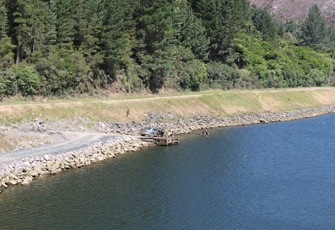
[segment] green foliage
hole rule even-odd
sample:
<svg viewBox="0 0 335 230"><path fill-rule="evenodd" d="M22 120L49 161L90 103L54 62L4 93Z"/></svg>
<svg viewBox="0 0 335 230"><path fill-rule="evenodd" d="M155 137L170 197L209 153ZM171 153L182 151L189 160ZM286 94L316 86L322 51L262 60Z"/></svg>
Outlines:
<svg viewBox="0 0 335 230"><path fill-rule="evenodd" d="M141 0L47 0L0 0L0 97L10 96L20 93L27 96L37 94L45 96L87 93L92 94L102 88L117 89L129 93L150 90L155 93L167 88L177 90L194 90L214 88L224 89L278 87L320 86L334 83L334 55L335 28L327 25L317 6L312 7L307 18L301 22L288 21L284 24L274 20L268 9L257 9L250 5L249 0L159 0L155 1Z"/></svg>
<svg viewBox="0 0 335 230"><path fill-rule="evenodd" d="M57 18L56 22L57 40L57 45L61 48L71 48L75 37L76 29L75 31L76 24L75 17L77 12L74 12L78 9L78 5L75 3L79 0L72 1L74 0L64 0L60 1L55 1L56 12Z"/></svg>
<svg viewBox="0 0 335 230"><path fill-rule="evenodd" d="M325 46L328 41L329 38L325 19L321 13L319 7L315 4L310 8L308 16L304 22L303 23L301 28L300 43L302 45L310 46L314 48L322 48L322 46Z"/></svg>
<svg viewBox="0 0 335 230"><path fill-rule="evenodd" d="M36 63L36 69L41 77L41 93L45 95L51 94L52 95L72 94L79 93L84 93L89 91L93 87L94 81L91 70L84 57L81 52L71 52L64 50L57 50L51 52L47 58L39 59L39 62Z"/></svg>
<svg viewBox="0 0 335 230"><path fill-rule="evenodd" d="M123 71L118 74L118 77L122 84L124 88L124 89L127 93L131 93L139 91L143 88L142 82L138 74L143 71L140 66L135 63L128 63L127 66L126 70Z"/></svg>
<svg viewBox="0 0 335 230"><path fill-rule="evenodd" d="M1 75L0 78L0 102L6 94L6 88L5 81Z"/></svg>
<svg viewBox="0 0 335 230"><path fill-rule="evenodd" d="M114 0L105 5L103 20L101 36L101 45L102 43L101 52L103 54L104 60L103 65L106 72L108 74L113 78L115 78L117 71L123 67L124 67L124 60L128 54L127 45L128 43L126 34L124 30L125 26L124 19L126 11L124 1Z"/></svg>
<svg viewBox="0 0 335 230"><path fill-rule="evenodd" d="M36 94L37 93L40 81L39 77L35 70L28 66L24 65L19 65L15 71L15 73L17 78L17 82L18 88L20 92L23 96L31 96Z"/></svg>
<svg viewBox="0 0 335 230"><path fill-rule="evenodd" d="M5 0L1 0L0 3L0 39L2 39L7 36L8 29L8 25L7 10L5 6Z"/></svg>
<svg viewBox="0 0 335 230"><path fill-rule="evenodd" d="M17 92L16 76L15 75L12 71L6 70L8 71L1 71L0 74L0 101L5 97L15 95Z"/></svg>
<svg viewBox="0 0 335 230"><path fill-rule="evenodd" d="M206 28L202 25L202 21L194 15L194 13L190 6L185 2L181 0L181 3L176 5L176 14L173 18L174 27L178 32L178 40L181 46L185 48L190 48L197 59L203 60L207 60L208 56L208 50L209 40L206 33Z"/></svg>
<svg viewBox="0 0 335 230"><path fill-rule="evenodd" d="M181 84L186 86L193 91L197 91L200 89L200 85L207 77L206 67L205 67L204 63L203 63L196 59L193 59L186 63L185 67L184 68L184 73L182 81L181 79Z"/></svg>
<svg viewBox="0 0 335 230"><path fill-rule="evenodd" d="M234 69L230 67L226 64L224 64L217 62L211 62L206 65L208 76L208 83L211 88L222 89L226 90L236 88L237 84L239 80L239 77L237 73Z"/></svg>
<svg viewBox="0 0 335 230"><path fill-rule="evenodd" d="M176 53L176 31L174 28L172 17L174 16L174 9L175 5L168 1L163 0L153 1L140 0L135 13L138 17L136 24L136 38L138 42L133 49L134 51L134 55L138 64L148 70L148 76L142 76L144 83L153 92L157 92L164 84L164 79L172 69L172 63L174 62Z"/></svg>
<svg viewBox="0 0 335 230"><path fill-rule="evenodd" d="M264 87L288 87L311 86L318 86L325 85L333 72L332 65L333 67L334 61L325 53L319 53L308 47L298 47L288 43L283 43L283 48L274 48L269 43L256 38L241 34L240 37L235 39L235 51L242 56L246 63L245 67L250 70L252 74L256 75L260 85Z"/></svg>
<svg viewBox="0 0 335 230"><path fill-rule="evenodd" d="M5 36L0 41L0 69L3 70L10 68L14 63L14 55L13 51L15 47L11 42L9 37Z"/></svg>
<svg viewBox="0 0 335 230"><path fill-rule="evenodd" d="M218 60L223 61L226 53L227 48L230 46L233 39L236 35L238 31L242 28L243 23L242 23L245 11L243 12L244 9L241 1L231 0L202 0L198 1L194 1L193 8L197 16L202 20L207 32L210 42L209 52L211 60Z"/></svg>
<svg viewBox="0 0 335 230"><path fill-rule="evenodd" d="M202 82L204 82L207 78L207 73L205 64L201 61L195 58L194 54L192 53L191 49L186 49L179 45L175 60L172 66L165 79L164 84L164 88L171 88L177 90L187 90L198 91Z"/></svg>
<svg viewBox="0 0 335 230"><path fill-rule="evenodd" d="M259 81L257 75L253 74L250 70L246 69L241 69L237 71L237 73L239 77L238 86L237 84L236 88L249 89L261 88L263 86L261 86Z"/></svg>
<svg viewBox="0 0 335 230"><path fill-rule="evenodd" d="M273 19L273 18L268 9L264 8L260 9L255 9L252 18L253 23L258 31L260 31L264 40L271 42L271 41L275 41L277 37L277 33L278 29Z"/></svg>

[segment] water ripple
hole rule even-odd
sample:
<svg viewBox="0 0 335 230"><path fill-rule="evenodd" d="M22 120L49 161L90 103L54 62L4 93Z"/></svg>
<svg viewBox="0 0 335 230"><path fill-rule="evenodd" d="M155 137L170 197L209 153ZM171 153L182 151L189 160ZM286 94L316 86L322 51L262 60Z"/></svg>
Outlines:
<svg viewBox="0 0 335 230"><path fill-rule="evenodd" d="M335 187L334 153L335 145L334 138L335 114L316 118L292 122L228 128L212 130L209 138L197 135L184 135L181 144L170 148L156 147L125 155L80 169L35 181L29 187L17 186L9 189L0 195L0 229L223 229L335 229L335 217L333 213L335 202L333 194Z"/></svg>

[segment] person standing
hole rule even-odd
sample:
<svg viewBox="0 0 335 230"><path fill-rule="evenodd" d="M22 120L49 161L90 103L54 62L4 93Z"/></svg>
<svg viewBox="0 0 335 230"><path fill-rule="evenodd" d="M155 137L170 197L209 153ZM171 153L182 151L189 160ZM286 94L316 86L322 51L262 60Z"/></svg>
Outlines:
<svg viewBox="0 0 335 230"><path fill-rule="evenodd" d="M205 132L205 136L208 137L209 133L208 129L206 129Z"/></svg>

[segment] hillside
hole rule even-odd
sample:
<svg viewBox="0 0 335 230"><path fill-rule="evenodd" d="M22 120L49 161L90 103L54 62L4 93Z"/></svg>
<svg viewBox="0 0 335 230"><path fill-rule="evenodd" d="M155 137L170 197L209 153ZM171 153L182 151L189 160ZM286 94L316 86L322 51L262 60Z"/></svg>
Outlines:
<svg viewBox="0 0 335 230"><path fill-rule="evenodd" d="M82 95L98 96L108 91L114 93L155 93L193 91L216 89L227 90L240 89L287 88L335 85L334 60L332 52L323 52L335 43L334 28L329 29L329 33L322 33L325 23L313 28L307 28L303 34L299 25L290 25L285 28L273 22L273 16L266 10L252 10L249 0L173 1L120 0L110 1L51 1L38 0L34 1L8 1L1 7L0 21L3 22L0 28L0 101L14 97L54 97L63 98ZM320 8L333 18L334 1L272 0L250 0L260 6L269 5L273 12L275 9L282 18L301 17L307 13L312 3L319 2ZM306 42L302 37L311 38Z"/></svg>
<svg viewBox="0 0 335 230"><path fill-rule="evenodd" d="M335 17L335 0L250 0L250 4L254 4L258 7L269 7L270 11L278 18L282 20L293 19L298 21L304 18L308 13L309 9L313 4L317 4L322 12L329 22L334 21Z"/></svg>

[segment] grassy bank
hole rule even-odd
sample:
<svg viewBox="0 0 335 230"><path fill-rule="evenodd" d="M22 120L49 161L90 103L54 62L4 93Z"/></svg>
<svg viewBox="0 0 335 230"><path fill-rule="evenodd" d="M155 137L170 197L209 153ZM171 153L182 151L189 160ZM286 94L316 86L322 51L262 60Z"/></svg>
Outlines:
<svg viewBox="0 0 335 230"><path fill-rule="evenodd" d="M142 97L144 96L119 96L114 98L96 99L80 99L64 101L50 100L46 100L37 102L27 101L24 102L12 101L0 104L0 124L5 125L33 120L37 118L45 121L62 120L82 120L82 125L87 126L91 120L92 122L103 121L115 121L124 122L133 120L138 121L148 113L153 111L158 112L170 113L182 116L201 114L206 114L226 116L247 113L263 113L294 110L296 109L314 107L325 105L335 104L335 88L306 88L302 89L255 90L245 91L211 91L183 94L170 94Z"/></svg>

